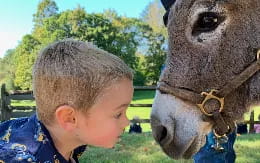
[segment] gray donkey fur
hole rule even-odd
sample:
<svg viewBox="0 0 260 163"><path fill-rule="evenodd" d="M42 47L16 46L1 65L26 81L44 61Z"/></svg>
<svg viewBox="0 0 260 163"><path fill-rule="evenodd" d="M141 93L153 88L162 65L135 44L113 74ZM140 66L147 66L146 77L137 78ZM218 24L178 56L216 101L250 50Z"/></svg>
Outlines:
<svg viewBox="0 0 260 163"><path fill-rule="evenodd" d="M169 36L169 54L168 54L166 70L161 78L162 81L169 82L172 86L177 87L187 88L199 93L209 89L215 89L219 90L228 82L243 71L247 67L256 59L256 55L257 49L260 49L260 0L229 0L225 1L187 0L178 0L170 13L168 26ZM242 85L238 89L225 99L226 104L231 103L226 109L232 110L234 118L240 118L249 104L260 102L260 72L259 72ZM193 15L195 11L188 6L195 4L210 2L208 6L209 9L217 5L215 11L221 13L224 18L229 20L219 25L219 28L209 33L196 33L193 24L196 19Z"/></svg>
<svg viewBox="0 0 260 163"><path fill-rule="evenodd" d="M215 89L219 90L256 60L256 54L260 47L260 0L176 0L176 3L171 7L168 19L169 49L166 63L166 67L159 80L164 82L172 87L181 88L199 93ZM158 132L162 131L157 126L163 126L167 128L167 134L171 133L171 143L160 143L164 151L170 156L174 158L179 158L183 157L188 158L197 151L205 142L202 137L208 133L210 129L203 129L200 127L195 128L190 127L191 132L187 130L187 134L197 135L183 140L178 134L178 126L182 119L186 122L189 117L178 118L182 112L178 112L170 107L164 110L164 114L160 110L166 102L160 102L157 100L176 100L169 97L162 98L163 94L157 93L151 117L154 137L158 140ZM251 105L260 105L260 72L258 72L235 90L225 97L225 104L224 109L231 113L231 117L235 120L240 120ZM202 29L200 21L203 14L210 12L217 22L215 26L209 29ZM194 110L200 110L194 106L189 106L192 113L188 115L197 116L196 123L201 120L201 114ZM169 119L174 119L174 122L169 122L176 126L174 129L164 122L167 117L172 117ZM197 141L188 141L188 139L196 139L200 137ZM175 141L183 141L183 144ZM179 149L181 152L175 151Z"/></svg>

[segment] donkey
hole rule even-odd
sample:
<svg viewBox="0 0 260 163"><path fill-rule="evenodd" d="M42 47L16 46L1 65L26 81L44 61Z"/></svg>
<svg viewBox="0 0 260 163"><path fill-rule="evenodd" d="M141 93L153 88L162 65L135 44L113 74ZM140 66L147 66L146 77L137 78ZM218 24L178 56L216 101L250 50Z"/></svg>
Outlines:
<svg viewBox="0 0 260 163"><path fill-rule="evenodd" d="M168 9L167 14L164 20L169 22L167 24L169 39L169 49L166 61L166 66L160 77L151 114L151 120L152 132L155 139L160 145L165 153L174 159L185 158L191 158L205 143L205 137L212 129L216 137L223 137L234 130L236 121L242 119L244 113L249 110L252 106L260 104L260 61L259 57L260 51L260 0L178 0L173 4L174 0L169 0L165 9Z"/></svg>

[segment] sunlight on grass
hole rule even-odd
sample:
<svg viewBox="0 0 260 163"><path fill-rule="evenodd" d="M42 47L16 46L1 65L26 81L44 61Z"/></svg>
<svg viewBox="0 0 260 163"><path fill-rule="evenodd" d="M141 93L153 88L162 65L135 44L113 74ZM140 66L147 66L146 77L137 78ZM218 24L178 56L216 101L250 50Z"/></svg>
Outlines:
<svg viewBox="0 0 260 163"><path fill-rule="evenodd" d="M11 100L11 105L14 106L35 106L36 104L34 100Z"/></svg>

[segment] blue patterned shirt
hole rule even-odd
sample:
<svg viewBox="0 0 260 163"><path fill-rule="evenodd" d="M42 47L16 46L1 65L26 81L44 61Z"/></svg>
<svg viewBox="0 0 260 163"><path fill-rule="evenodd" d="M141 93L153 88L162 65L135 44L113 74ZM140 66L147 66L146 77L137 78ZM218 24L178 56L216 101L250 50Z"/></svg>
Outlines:
<svg viewBox="0 0 260 163"><path fill-rule="evenodd" d="M215 144L215 141L213 132L210 132L207 136L206 144L200 149L198 153L194 155L193 160L194 158L194 163L234 163L236 158L236 155L233 147L235 142L236 136L236 131L234 131L234 132L228 135L228 141L225 143L221 144L221 146L225 149L222 151L217 151L211 147Z"/></svg>
<svg viewBox="0 0 260 163"><path fill-rule="evenodd" d="M78 159L85 150L87 146L81 146L74 150L72 156L72 160L70 161L65 160L64 158L58 151L55 147L51 137L48 131L44 125L37 119L36 114L28 118L21 118L0 123L0 163L26 163L30 162L41 163L72 163L74 162L79 163Z"/></svg>

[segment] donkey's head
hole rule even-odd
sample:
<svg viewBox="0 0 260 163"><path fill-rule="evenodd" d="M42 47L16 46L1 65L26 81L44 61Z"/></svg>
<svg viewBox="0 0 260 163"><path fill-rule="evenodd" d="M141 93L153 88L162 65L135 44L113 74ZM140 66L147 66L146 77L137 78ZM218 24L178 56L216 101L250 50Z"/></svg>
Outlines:
<svg viewBox="0 0 260 163"><path fill-rule="evenodd" d="M260 48L260 0L177 0L169 9L168 21L167 25L169 37L169 51L166 63L166 67L161 76L151 115L151 121L153 133L156 140L161 146L165 153L176 159L184 157L189 158L203 146L205 142L205 135L213 128L224 134L234 127L233 122L241 118L246 109L249 105L259 103L260 99L260 85L259 60L257 63L257 53ZM209 92L214 89L219 90L206 97L210 100L202 102L206 94L200 96L201 92ZM221 128L218 123L226 124L225 129ZM199 108L199 103L204 103Z"/></svg>

